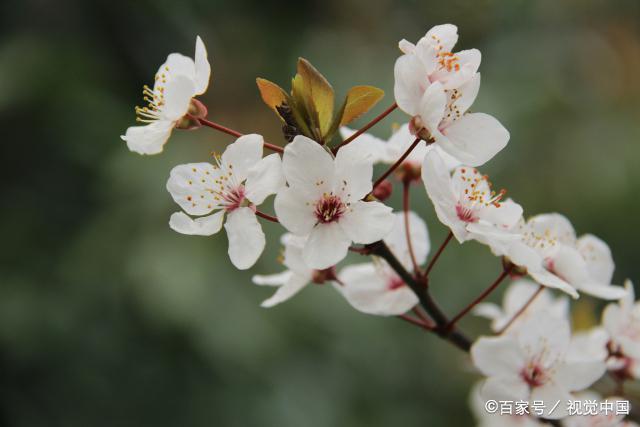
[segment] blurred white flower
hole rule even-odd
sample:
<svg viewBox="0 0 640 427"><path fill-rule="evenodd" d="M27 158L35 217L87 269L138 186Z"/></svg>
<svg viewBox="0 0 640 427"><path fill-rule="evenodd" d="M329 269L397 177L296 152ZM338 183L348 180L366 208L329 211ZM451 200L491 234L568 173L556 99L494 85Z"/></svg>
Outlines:
<svg viewBox="0 0 640 427"><path fill-rule="evenodd" d="M411 134L408 123L405 123L396 129L388 140L385 141L367 133L361 135L357 138L363 141L363 146L368 148L371 152L374 163L378 163L393 164L406 152L415 140L415 136ZM420 172L423 162L426 153L432 150L438 151L446 165L451 170L460 165L459 161L444 151L436 144L418 144L411 152L403 162L399 169L400 173L408 173L411 177L420 178ZM345 139L353 135L356 131L347 127L342 127L340 130L341 136Z"/></svg>
<svg viewBox="0 0 640 427"><path fill-rule="evenodd" d="M632 282L627 280L625 284L626 295L616 304L608 304L603 313L602 325L608 333L610 340L608 344L610 354L609 369L616 372L621 379L630 378L640 378L640 302L635 302L635 294Z"/></svg>
<svg viewBox="0 0 640 427"><path fill-rule="evenodd" d="M568 320L557 318L542 311L520 323L517 334L507 334L496 337L482 337L473 344L471 351L473 363L487 379L481 389L482 399L540 401L545 402L544 417L551 419L558 419L567 415L567 408L565 403L571 399L570 392L583 390L601 377L606 370L604 362L588 359L569 357L568 353L571 335ZM554 408L557 401L561 403Z"/></svg>
<svg viewBox="0 0 640 427"><path fill-rule="evenodd" d="M225 226L229 243L228 253L233 264L240 269L247 269L257 261L265 246L265 236L255 214L255 206L260 205L268 196L277 192L284 184L281 160L277 153L262 158L264 142L262 136L255 134L241 136L233 143L229 145L221 156L216 156L216 166L209 163L195 163L176 166L172 170L166 186L173 199L187 214L180 212L172 214L169 224L172 229L184 234L209 236L216 233L221 229L226 212L227 218ZM186 214L199 217L194 220Z"/></svg>
<svg viewBox="0 0 640 427"><path fill-rule="evenodd" d="M502 307L496 304L488 302L484 302L477 305L474 310L474 314L487 318L492 320L491 325L491 329L495 332L502 330L539 290L540 286L532 281L524 279L520 279L511 284L504 293ZM508 333L517 329L517 325L530 316L541 310L546 310L549 314L562 319L568 318L569 314L569 302L567 298L563 296L555 298L550 291L545 288L541 290L539 294L516 319L509 328Z"/></svg>
<svg viewBox="0 0 640 427"><path fill-rule="evenodd" d="M314 270L308 267L304 262L302 258L302 251L307 237L300 237L287 233L283 235L281 240L284 246L283 263L287 270L277 274L269 275L257 275L253 276L252 281L258 285L278 286L277 291L269 298L262 302L261 306L267 308L272 307L285 301L291 298L301 290L309 283L313 281L319 282L321 280L331 278L320 271Z"/></svg>
<svg viewBox="0 0 640 427"><path fill-rule="evenodd" d="M518 222L522 216L523 211L520 205L510 200L502 201L504 192L493 192L488 177L480 174L477 169L463 166L456 168L452 176L445 163L437 152L431 151L425 155L422 171L422 178L428 195L434 205L439 220L448 227L460 243L473 239L494 246L500 245L518 238L511 230Z"/></svg>
<svg viewBox="0 0 640 427"><path fill-rule="evenodd" d="M589 390L578 393L574 396L573 401L579 402L581 406L585 407L589 404L596 406L597 411L596 415L579 414L571 415L562 420L562 427L629 427L638 426L635 423L624 421L624 415L617 415L615 410L604 412L600 410L600 406L603 401L610 402L615 405L615 402L622 399L618 397L609 397L605 399L597 393ZM580 408L583 412L585 410Z"/></svg>
<svg viewBox="0 0 640 427"><path fill-rule="evenodd" d="M192 98L205 92L209 83L211 69L204 44L201 39L196 37L195 60L178 53L173 53L168 56L166 62L162 64L156 74L153 89L145 85L143 90L144 100L149 104L145 107L136 107L137 121L148 124L141 126L134 126L127 129L126 134L120 137L126 142L129 149L140 154L156 154L161 152L173 129L189 111L192 106Z"/></svg>
<svg viewBox="0 0 640 427"><path fill-rule="evenodd" d="M418 298L390 266L382 259L374 258L374 262L347 266L339 273L340 283L333 285L356 310L369 314L388 316L399 315L407 312L418 303ZM406 236L404 213L395 213L396 218L394 227L384 241L400 262L410 271L413 267ZM413 212L408 213L413 252L419 265L425 262L430 248L430 244L427 226L421 218Z"/></svg>
<svg viewBox="0 0 640 427"><path fill-rule="evenodd" d="M303 249L303 260L309 267L322 270L331 267L344 258L352 242L364 244L372 243L385 237L392 230L394 219L392 209L379 202L368 202L361 200L372 190L372 181L373 167L370 153L357 140L339 150L335 158L323 147L309 138L299 135L285 147L283 158L283 168L288 186L279 191L275 200L275 210L279 220L286 229L295 235L308 236Z"/></svg>

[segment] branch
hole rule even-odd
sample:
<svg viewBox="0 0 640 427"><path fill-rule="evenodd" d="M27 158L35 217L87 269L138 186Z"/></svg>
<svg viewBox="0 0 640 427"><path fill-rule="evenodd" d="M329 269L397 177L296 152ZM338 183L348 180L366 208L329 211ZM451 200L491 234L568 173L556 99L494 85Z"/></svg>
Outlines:
<svg viewBox="0 0 640 427"><path fill-rule="evenodd" d="M344 146L348 144L362 134L372 127L392 112L397 108L397 104L394 103L386 110L376 117L371 121L341 143L332 149L333 153L336 154L339 149Z"/></svg>
<svg viewBox="0 0 640 427"><path fill-rule="evenodd" d="M417 137L411 145L397 161L380 177L376 180L372 187L372 191L386 179L393 171L397 169L413 150L422 140L420 137Z"/></svg>
<svg viewBox="0 0 640 427"><path fill-rule="evenodd" d="M200 124L211 128L235 137L237 138L243 136L243 134L239 132L216 123L203 118L195 118ZM284 149L281 147L264 141L264 147L278 153L283 153Z"/></svg>

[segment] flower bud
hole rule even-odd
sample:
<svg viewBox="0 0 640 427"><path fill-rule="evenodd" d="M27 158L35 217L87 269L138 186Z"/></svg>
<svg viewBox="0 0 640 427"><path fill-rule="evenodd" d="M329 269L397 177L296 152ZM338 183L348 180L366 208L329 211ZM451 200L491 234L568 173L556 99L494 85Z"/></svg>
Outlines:
<svg viewBox="0 0 640 427"><path fill-rule="evenodd" d="M391 196L393 188L392 184L389 180L385 179L371 192L373 196L380 201L383 201L387 199Z"/></svg>
<svg viewBox="0 0 640 427"><path fill-rule="evenodd" d="M336 273L335 266L333 266L326 269L320 270L314 270L312 274L312 282L316 284L323 284L327 281L333 280L337 279Z"/></svg>

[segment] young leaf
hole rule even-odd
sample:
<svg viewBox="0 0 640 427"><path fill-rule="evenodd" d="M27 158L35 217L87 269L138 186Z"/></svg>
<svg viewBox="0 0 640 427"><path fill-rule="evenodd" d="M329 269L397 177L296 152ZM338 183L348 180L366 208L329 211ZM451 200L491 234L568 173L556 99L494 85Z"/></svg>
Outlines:
<svg viewBox="0 0 640 427"><path fill-rule="evenodd" d="M256 82L262 98L266 105L270 107L274 111L279 114L276 108L283 104L287 104L287 100L288 96L284 90L276 84L272 82L262 78L257 78Z"/></svg>
<svg viewBox="0 0 640 427"><path fill-rule="evenodd" d="M371 109L384 95L384 91L378 88L371 86L355 86L350 89L347 95L344 112L340 121L340 125L345 125L360 117L362 115Z"/></svg>
<svg viewBox="0 0 640 427"><path fill-rule="evenodd" d="M317 114L317 118L319 129L321 134L325 134L331 126L334 106L334 92L332 87L323 75L304 58L298 58L298 73L304 81L305 97L307 101L311 101L313 108Z"/></svg>

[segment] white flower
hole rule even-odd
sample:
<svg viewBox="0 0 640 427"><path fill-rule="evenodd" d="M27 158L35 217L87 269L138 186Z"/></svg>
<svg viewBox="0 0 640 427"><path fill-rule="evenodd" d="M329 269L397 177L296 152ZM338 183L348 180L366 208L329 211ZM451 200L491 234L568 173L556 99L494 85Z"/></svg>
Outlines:
<svg viewBox="0 0 640 427"><path fill-rule="evenodd" d="M514 240L518 236L510 231L521 217L523 211L520 205L510 200L501 201L504 192L495 193L492 189L488 177L480 174L477 169L463 166L456 168L452 176L444 162L437 152L431 151L425 155L422 171L422 179L429 197L433 203L439 220L449 228L459 242L474 239L486 244L497 245L501 242Z"/></svg>
<svg viewBox="0 0 640 427"><path fill-rule="evenodd" d="M240 269L247 269L257 261L265 246L265 236L255 214L255 206L260 205L269 195L274 194L285 184L280 157L276 153L262 158L264 142L262 136L255 134L241 136L233 143L229 145L221 156L216 156L216 166L209 163L195 163L176 166L171 172L167 188L174 200L187 214L200 217L193 219L182 212L173 213L169 223L170 227L179 233L208 236L216 233L221 229L226 212L227 218L225 225L229 242L228 253L233 264Z"/></svg>
<svg viewBox="0 0 640 427"><path fill-rule="evenodd" d="M416 136L412 135L408 123L406 123L397 128L386 142L366 132L357 138L362 141L363 146L369 148L374 163L378 163L393 164L406 152L415 140ZM421 144L416 146L402 163L400 170L408 169L415 174L418 179L420 171L426 153L432 150L438 151L446 165L451 170L460 165L459 161L444 151L436 144ZM345 139L353 135L356 131L343 126L340 130L341 136Z"/></svg>
<svg viewBox="0 0 640 427"><path fill-rule="evenodd" d="M610 369L619 373L621 377L625 377L640 378L640 303L635 301L635 295L633 285L628 279L625 283L626 295L616 304L610 304L604 309L602 322L603 326L607 331L610 338L609 346L612 358L609 359Z"/></svg>
<svg viewBox="0 0 640 427"><path fill-rule="evenodd" d="M400 41L399 46L404 54L397 59L394 69L395 79L394 93L399 107L410 115L417 115L420 102L425 91L432 83L437 82L441 83L445 89L455 89L470 80L476 73L480 64L481 56L480 52L476 49L467 50L456 53L451 52L458 39L457 29L456 25L446 24L436 26L429 30L415 45L405 40Z"/></svg>
<svg viewBox="0 0 640 427"><path fill-rule="evenodd" d="M605 371L605 366L603 362L568 357L570 338L569 320L556 318L541 310L536 316L529 317L520 325L518 334L507 334L496 337L482 337L472 345L471 354L474 364L487 378L481 390L482 399L508 400L543 401L546 406L544 416L551 419L558 419L567 415L566 402L571 399L570 392L583 390L602 376ZM556 402L561 402L552 412Z"/></svg>
<svg viewBox="0 0 640 427"><path fill-rule="evenodd" d="M257 275L253 276L252 281L256 284L260 285L279 286L273 296L262 302L261 307L272 307L289 299L303 289L307 284L313 280L315 270L308 268L302 259L302 252L306 239L305 237L300 237L287 233L283 235L281 240L285 247L283 257L283 264L288 269L278 274L268 275Z"/></svg>
<svg viewBox="0 0 640 427"><path fill-rule="evenodd" d="M155 76L155 81L153 89L145 85L143 90L144 100L148 103L147 107L135 107L139 122L148 123L143 126L128 127L125 135L120 137L126 142L129 149L140 154L156 154L161 152L173 129L184 116L189 112L192 98L205 92L208 86L211 71L205 47L201 39L196 37L195 60L178 53L173 53L168 56L166 62L161 65Z"/></svg>
<svg viewBox="0 0 640 427"><path fill-rule="evenodd" d="M521 239L512 242L505 248L492 247L497 255L506 255L512 263L525 268L536 281L546 286L557 288L577 297L576 289L598 297L611 299L620 297L625 293L622 288L609 285L614 270L610 252L605 243L591 235L586 235L577 240L573 228L567 217L554 213L534 216L525 223L519 224L517 232L521 235Z"/></svg>
<svg viewBox="0 0 640 427"><path fill-rule="evenodd" d="M504 293L502 307L493 303L485 302L478 304L474 310L474 314L483 317L488 318L492 320L491 329L495 332L502 330L508 323L527 303L530 299L539 289L539 285L529 280L524 279L520 279L511 284ZM510 332L517 329L517 325L530 316L541 310L546 310L549 314L562 319L568 318L569 312L569 300L565 297L554 297L552 293L546 289L543 289L528 306L525 311L518 315L517 319L513 323L508 330Z"/></svg>
<svg viewBox="0 0 640 427"><path fill-rule="evenodd" d="M499 408L496 408L497 413L491 413L486 410L486 400L481 397L480 390L480 384L476 384L472 389L469 399L470 409L478 422L477 427L537 427L548 426L548 424L542 422L530 415L516 414L515 401L511 398L509 403L513 402L512 414L500 414ZM530 414L532 411L527 404L526 409Z"/></svg>
<svg viewBox="0 0 640 427"><path fill-rule="evenodd" d="M346 267L339 273L340 283L333 285L356 310L369 314L388 316L399 315L407 312L418 303L418 298L390 266L382 259L374 258L374 262L357 264ZM413 268L410 254L406 238L404 213L395 213L396 218L394 227L384 241L400 262L409 270ZM409 222L411 234L413 251L417 264L423 264L426 260L430 247L429 235L426 225L422 219L413 212L409 212Z"/></svg>
<svg viewBox="0 0 640 427"><path fill-rule="evenodd" d="M330 153L316 142L306 137L298 135L284 148L283 167L288 186L279 191L275 200L275 210L279 220L286 229L294 234L302 236L309 235L303 250L303 259L308 266L315 269L325 269L332 266L344 258L352 242L364 244L372 243L385 237L393 227L394 217L390 208L378 202L366 202L362 200L372 189L372 163L367 152L357 140L341 148L334 159Z"/></svg>

